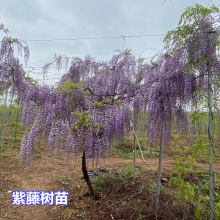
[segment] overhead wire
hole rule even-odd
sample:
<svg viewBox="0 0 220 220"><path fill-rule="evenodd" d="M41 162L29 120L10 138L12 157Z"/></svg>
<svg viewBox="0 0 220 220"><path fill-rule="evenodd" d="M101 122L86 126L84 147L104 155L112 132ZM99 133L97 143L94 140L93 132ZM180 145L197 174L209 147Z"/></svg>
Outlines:
<svg viewBox="0 0 220 220"><path fill-rule="evenodd" d="M70 41L87 40L94 40L111 39L122 39L123 41L123 50L125 45L126 39L127 38L135 38L150 37L154 37L165 36L165 34L145 34L143 35L129 35L113 36L95 37L91 37L73 38L66 38L48 39L33 39L25 40L25 42L43 42L60 41ZM43 67L36 66L24 67L22 68L26 69L30 69L34 70L38 69L42 69ZM57 67L50 66L49 68L53 68L57 69ZM63 68L67 68L65 67L60 67Z"/></svg>
<svg viewBox="0 0 220 220"><path fill-rule="evenodd" d="M165 36L165 34L145 34L143 35L129 35L113 36L95 37L91 37L73 38L66 38L48 39L33 39L25 40L25 42L42 42L61 41L70 41L87 40L93 40L112 39L122 39L123 41L123 51L125 46L126 40L128 38L134 38L153 37L158 37ZM37 66L30 66L26 67L22 67L25 69L30 69L32 70L27 70L29 73L36 74L38 75L38 81L39 79L39 75L43 73L37 72L32 72L35 71L39 71L43 68L45 67L41 66L43 67ZM52 69L57 69L57 67L51 66L48 67ZM46 80L52 80L48 75ZM50 75L50 73L54 75L55 75L55 72L48 72ZM65 68L65 69L67 68L63 66L61 69ZM59 76L63 76L62 75L60 72L61 75L56 74ZM144 52L143 50L142 54ZM45 80L44 78L43 82ZM154 48L149 48L152 49ZM53 79L55 79L54 77Z"/></svg>
<svg viewBox="0 0 220 220"><path fill-rule="evenodd" d="M113 36L96 37L90 37L74 38L63 38L47 39L29 39L24 41L27 42L42 42L59 41L71 41L88 40L94 40L111 39L119 39L123 38L121 39L128 38L135 38L150 37L154 37L165 36L165 34L147 34L143 35L129 35Z"/></svg>

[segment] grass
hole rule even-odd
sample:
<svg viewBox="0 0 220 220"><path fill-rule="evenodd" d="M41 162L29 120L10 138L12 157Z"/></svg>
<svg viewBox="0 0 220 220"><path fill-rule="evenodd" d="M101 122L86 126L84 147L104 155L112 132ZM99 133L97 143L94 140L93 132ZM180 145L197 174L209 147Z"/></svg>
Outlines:
<svg viewBox="0 0 220 220"><path fill-rule="evenodd" d="M117 155L124 158L133 158L133 152L129 152L127 153L119 151L121 150L117 150L115 151L116 155Z"/></svg>
<svg viewBox="0 0 220 220"><path fill-rule="evenodd" d="M132 158L134 157L133 148L133 140L125 140L120 142L116 141L113 143L113 147L114 151L116 154L117 155L124 158ZM139 140L140 144L143 154L144 157L151 158L157 158L159 157L159 153L157 152L150 152L150 153L145 150L147 141L146 138L144 138ZM136 156L137 158L141 158L141 154L139 149L137 145L136 148Z"/></svg>
<svg viewBox="0 0 220 220"><path fill-rule="evenodd" d="M123 149L115 149L114 151L116 154L117 155L124 158L133 158L134 156L133 149L132 152L123 152ZM146 151L142 151L144 157L149 158L157 158L159 157L159 153L157 152L152 152L150 153ZM141 154L139 150L136 150L136 156L137 158L141 158Z"/></svg>
<svg viewBox="0 0 220 220"><path fill-rule="evenodd" d="M59 182L62 183L66 182L66 178L67 180L66 176L62 176L59 178Z"/></svg>
<svg viewBox="0 0 220 220"><path fill-rule="evenodd" d="M80 213L76 216L78 217L85 218L86 216L87 215L83 212Z"/></svg>
<svg viewBox="0 0 220 220"><path fill-rule="evenodd" d="M0 158L6 158L10 156L7 154L0 154Z"/></svg>
<svg viewBox="0 0 220 220"><path fill-rule="evenodd" d="M37 154L33 157L36 159L40 159L41 157L41 155L39 154Z"/></svg>
<svg viewBox="0 0 220 220"><path fill-rule="evenodd" d="M159 157L159 153L157 152L150 152L150 153L146 151L143 152L144 157L151 158L158 158Z"/></svg>
<svg viewBox="0 0 220 220"><path fill-rule="evenodd" d="M133 177L133 167L129 166L123 166L119 171L119 173L124 180L128 181L132 179Z"/></svg>
<svg viewBox="0 0 220 220"><path fill-rule="evenodd" d="M129 166L124 166L118 171L119 172L111 175L107 174L105 174L99 175L99 176L93 179L93 182L96 187L97 191L101 193L105 192L106 194L111 193L111 190L117 191L118 189L117 187L121 184L132 182L133 178L133 167Z"/></svg>
<svg viewBox="0 0 220 220"><path fill-rule="evenodd" d="M15 137L11 137L11 141L15 142L19 142L23 139L22 138L21 136L17 136L15 139Z"/></svg>

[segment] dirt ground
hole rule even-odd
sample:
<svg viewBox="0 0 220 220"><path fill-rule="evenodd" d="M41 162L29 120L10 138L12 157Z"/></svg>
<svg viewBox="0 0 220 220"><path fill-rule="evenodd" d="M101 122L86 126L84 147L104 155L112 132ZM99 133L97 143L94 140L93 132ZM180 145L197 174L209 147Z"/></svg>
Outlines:
<svg viewBox="0 0 220 220"><path fill-rule="evenodd" d="M30 167L24 166L20 164L19 153L19 147L3 152L9 156L2 159L0 156L0 220L37 220L66 219L58 215L67 208L64 206L51 206L47 205L43 206L39 205L33 206L24 206L26 205L14 206L11 204L12 200L11 196L13 191L35 191L33 190L40 191L50 192L51 190L56 191L61 191L71 186L71 191L69 197L69 205L76 215L72 219L81 219L83 218L78 216L84 209L88 202L86 203L83 198L80 198L79 194L87 190L86 184L81 179L82 172L81 169L81 160L80 155L73 160L68 164L65 162L64 157L58 157L56 154L50 157L45 149L38 148L37 152L40 157L34 159ZM133 165L133 160L112 155L99 160L98 168L102 167L119 170L123 165ZM141 159L137 157L137 166L146 169L150 169L157 172L158 166L158 159L146 158L146 163L143 163ZM169 176L171 173L175 164L175 159L167 155L163 160L163 176ZM202 163L197 166L208 170L208 164ZM62 183L59 181L61 177L66 177L68 181ZM88 169L95 169L89 162ZM216 168L220 168L219 163ZM90 200L89 196L85 200Z"/></svg>

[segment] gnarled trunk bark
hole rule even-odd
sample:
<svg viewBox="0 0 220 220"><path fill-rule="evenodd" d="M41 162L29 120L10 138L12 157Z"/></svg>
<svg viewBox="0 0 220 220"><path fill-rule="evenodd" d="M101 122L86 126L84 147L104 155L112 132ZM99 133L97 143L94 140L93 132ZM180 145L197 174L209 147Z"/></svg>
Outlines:
<svg viewBox="0 0 220 220"><path fill-rule="evenodd" d="M94 200L98 200L100 197L100 195L96 192L95 191L90 180L87 169L86 164L85 155L85 151L84 149L82 160L82 171L84 176L83 177L86 182L89 189L90 193Z"/></svg>

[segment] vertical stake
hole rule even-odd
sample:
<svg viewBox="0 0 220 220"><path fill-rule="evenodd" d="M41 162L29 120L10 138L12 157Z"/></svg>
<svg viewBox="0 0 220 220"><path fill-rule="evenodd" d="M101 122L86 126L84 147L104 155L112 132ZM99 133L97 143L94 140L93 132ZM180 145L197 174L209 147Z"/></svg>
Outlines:
<svg viewBox="0 0 220 220"><path fill-rule="evenodd" d="M213 100L212 80L212 72L210 67L209 62L207 63L208 69L208 99L209 117L208 133L209 141L209 196L210 196L209 200L210 216L210 220L214 220L214 175L213 152L213 114L212 110Z"/></svg>
<svg viewBox="0 0 220 220"><path fill-rule="evenodd" d="M134 156L134 167L133 174L133 178L135 181L135 176L136 162L136 145L135 141L136 137L135 139L135 132L133 136L134 144L133 146L134 150L133 148Z"/></svg>
<svg viewBox="0 0 220 220"><path fill-rule="evenodd" d="M161 134L160 141L160 145L159 160L158 175L157 191L156 196L156 209L157 211L159 207L160 191L161 178L162 168L162 158L163 142L163 124L162 122Z"/></svg>

